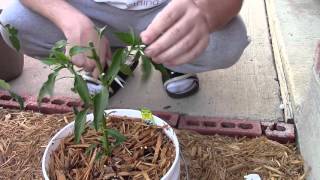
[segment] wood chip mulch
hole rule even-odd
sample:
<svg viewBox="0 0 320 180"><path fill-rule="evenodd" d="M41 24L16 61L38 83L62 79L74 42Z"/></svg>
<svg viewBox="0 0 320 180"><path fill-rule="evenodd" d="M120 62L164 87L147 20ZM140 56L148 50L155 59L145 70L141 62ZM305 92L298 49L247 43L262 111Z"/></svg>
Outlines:
<svg viewBox="0 0 320 180"><path fill-rule="evenodd" d="M281 179L296 180L302 180L306 178L303 166L304 163L302 158L299 154L294 144L288 144L284 145L274 141L269 140L264 137L254 138L256 139L242 138L238 139L236 138L221 136L205 136L185 131L177 131L179 140L185 161L182 161L181 171L182 169L182 179L186 179L186 171L183 171L184 166L183 164L187 164L189 175L189 179L206 180L237 180L244 179L244 176L250 174L259 174L262 179L275 180Z"/></svg>
<svg viewBox="0 0 320 180"><path fill-rule="evenodd" d="M41 159L46 146L49 140L59 129L67 124L72 119L72 115L45 115L38 113L22 112L11 110L0 109L0 179L42 179L41 168Z"/></svg>
<svg viewBox="0 0 320 180"><path fill-rule="evenodd" d="M101 145L101 133L97 133L93 128L87 128L83 134L79 144L74 144L74 136L70 136L62 140L62 142L59 147L54 153L50 166L50 179L55 180L71 179L88 180L94 179L119 180L158 180L166 174L172 165L175 158L175 149L172 142L164 133L163 128L168 128L148 125L140 119L123 117L109 116L107 120L107 127L118 131L127 138L122 144L114 147L110 156L103 156L103 152ZM109 142L115 143L116 139L109 137Z"/></svg>
<svg viewBox="0 0 320 180"><path fill-rule="evenodd" d="M218 136L205 136L190 132L184 131L177 131L183 155L183 160L181 160L181 179L204 180L213 180L217 179L236 180L243 179L244 176L251 173L259 174L264 179L290 179L299 180L305 179L306 175L303 169L303 160L294 144L289 144L283 145L267 139L263 137L254 139L240 138L240 139ZM60 129L68 123L72 121L73 117L71 114L59 115L45 115L37 113L0 109L0 179L42 179L41 168L41 159L46 145L52 136Z"/></svg>

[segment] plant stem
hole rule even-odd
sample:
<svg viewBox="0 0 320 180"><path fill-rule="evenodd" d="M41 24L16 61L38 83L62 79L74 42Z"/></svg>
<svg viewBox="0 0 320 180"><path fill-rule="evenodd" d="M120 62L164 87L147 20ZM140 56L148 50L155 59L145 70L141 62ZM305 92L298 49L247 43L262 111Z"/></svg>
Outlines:
<svg viewBox="0 0 320 180"><path fill-rule="evenodd" d="M62 77L57 79L56 81L58 81L64 79L73 79L75 77L69 76L65 77Z"/></svg>
<svg viewBox="0 0 320 180"><path fill-rule="evenodd" d="M110 144L108 138L108 134L107 130L105 117L103 115L104 119L102 120L102 124L101 129L103 134L102 138L103 138L104 143L102 143L103 148L105 156L106 155L110 155ZM88 46L92 48L92 57L95 62L97 67L98 67L99 73L101 75L105 72L104 71L100 61L100 57L99 57L95 48L93 42L90 42ZM106 82L105 76L101 76L101 79L100 80L102 81L103 85L104 86L108 88L109 87ZM105 101L108 101L108 99L105 99ZM100 40L99 43L98 48L100 44ZM96 108L95 105L94 108Z"/></svg>
<svg viewBox="0 0 320 180"><path fill-rule="evenodd" d="M94 61L95 61L98 68L100 74L102 74L104 72L103 69L103 68L100 61L100 57L98 56L95 48L93 42L90 42L89 45L92 49L91 52L92 50L92 57Z"/></svg>
<svg viewBox="0 0 320 180"><path fill-rule="evenodd" d="M75 75L78 74L75 70L73 64L72 65L71 63L67 65L68 70L72 73L71 74Z"/></svg>
<svg viewBox="0 0 320 180"><path fill-rule="evenodd" d="M110 146L108 138L108 134L106 125L106 121L103 121L102 124L103 137L106 143L104 144L103 142L103 147L105 155L110 155Z"/></svg>

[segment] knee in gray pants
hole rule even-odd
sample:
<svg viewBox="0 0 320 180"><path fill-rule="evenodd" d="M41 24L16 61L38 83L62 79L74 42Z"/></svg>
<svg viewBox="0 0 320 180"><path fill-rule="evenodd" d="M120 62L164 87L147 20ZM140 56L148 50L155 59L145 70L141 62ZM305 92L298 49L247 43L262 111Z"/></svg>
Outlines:
<svg viewBox="0 0 320 180"><path fill-rule="evenodd" d="M170 68L175 71L185 73L195 73L208 71L218 69L228 68L237 62L245 49L249 42L245 25L240 17L236 17L222 29L211 34L209 44L205 51L194 61L192 63ZM25 7L17 0L12 0L13 2L11 6L6 9L0 17L0 20L7 24L11 24L19 30L19 37L21 42L23 53L33 57L46 57L54 43L57 41L65 38L63 34L54 24L43 17L31 11ZM104 24L110 24L120 30L123 25L122 19L129 19L128 22L138 25L142 23L144 28L152 19L150 18L153 17L160 11L162 7L158 9L148 11L124 12L114 8L89 1L91 6L98 9L100 8L100 13L108 13L107 11L114 13L114 16L103 16L106 21ZM90 6L84 1L73 1L81 9L82 6ZM102 17L91 17L94 19L98 19ZM75 2L81 2L80 5ZM139 29L139 26L134 28ZM146 15L145 12L149 12Z"/></svg>
<svg viewBox="0 0 320 180"><path fill-rule="evenodd" d="M65 38L62 32L51 22L45 18L30 10L22 5L19 0L12 0L11 4L5 9L3 11L0 16L0 21L5 24L9 24L17 29L20 42L21 42L21 52L28 55L32 57L46 57L49 53L51 48L57 40L65 39Z"/></svg>
<svg viewBox="0 0 320 180"><path fill-rule="evenodd" d="M220 31L217 31L211 34L209 44L205 51L194 61L192 63L179 66L175 67L170 67L171 70L183 73L196 73L209 71L217 69L222 69L227 68L233 65L238 61L247 45L249 44L249 40L247 34L246 28L240 16L236 17Z"/></svg>
<svg viewBox="0 0 320 180"><path fill-rule="evenodd" d="M239 60L245 49L248 45L250 41L249 37L248 37L246 28L241 18L239 16L235 18L224 28L224 29L216 34L212 34L217 36L216 40L219 47L217 49L218 53L220 52L221 60L217 66L213 63L211 67L211 68L216 69L222 69L227 68L235 64ZM215 43L214 41L213 39L213 43Z"/></svg>

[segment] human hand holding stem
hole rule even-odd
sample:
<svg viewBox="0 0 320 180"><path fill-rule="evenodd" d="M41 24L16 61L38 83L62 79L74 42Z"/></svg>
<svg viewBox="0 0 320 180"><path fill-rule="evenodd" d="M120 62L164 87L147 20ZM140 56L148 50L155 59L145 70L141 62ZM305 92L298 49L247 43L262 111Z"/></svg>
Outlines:
<svg viewBox="0 0 320 180"><path fill-rule="evenodd" d="M107 64L107 61L110 61L112 57L111 50L109 46L109 42L107 38L103 34L99 35L96 30L94 24L89 20L84 20L85 22L78 25L79 27L74 30L75 31L69 32L65 32L66 36L68 44L67 43L66 52L68 52L75 45L84 47L89 46L95 49L95 54L91 51L89 51L72 56L71 61L74 65L83 69L86 71L91 73L94 78L98 79L101 72ZM90 59L89 55L90 56L96 56ZM95 59L99 61L97 63Z"/></svg>
<svg viewBox="0 0 320 180"><path fill-rule="evenodd" d="M75 122L74 134L76 143L80 142L81 136L85 129L86 121L86 115L91 107L93 107L93 113L94 117L93 122L94 128L98 131L104 133L100 140L102 145L104 155L110 155L112 147L117 145L125 140L125 137L115 130L106 127L105 116L104 110L108 107L109 92L108 88L115 78L119 71L130 74L130 68L127 67L124 62L131 52L124 49L119 49L112 55L112 62L105 74L103 71L107 59L111 59L111 53L107 39L103 36L104 30L99 28L96 34L94 26L90 19L63 0L36 2L33 0L22 0L21 2L27 7L47 18L62 30L68 41L63 40L56 43L53 47L49 57L42 61L52 67L52 73L48 75L48 79L41 87L37 100L40 106L43 98L47 95L52 95L57 76L62 69L68 69L74 76L74 85L73 89L79 96L84 105L84 109L78 109L74 108ZM145 56L141 45L141 41L132 33L116 33L119 38L125 43L136 49L136 55L142 56L142 66L144 72L151 72L152 64L158 69L162 69L164 74L166 74L161 65L157 65L151 62L149 58ZM91 96L86 83L80 74L80 72L75 69L75 65L87 71L92 71L95 77L99 77L103 84L101 92ZM115 138L116 142L111 144L108 140L109 135ZM17 34L17 30L11 29L11 34Z"/></svg>
<svg viewBox="0 0 320 180"><path fill-rule="evenodd" d="M230 20L238 14L241 8L243 0L171 0L157 15L149 25L147 29L141 33L142 41L150 46L146 50L146 54L150 57L157 63L163 64L167 66L173 66L182 65L187 63L191 63L207 48L211 33L220 29L230 22Z"/></svg>
<svg viewBox="0 0 320 180"><path fill-rule="evenodd" d="M118 145L124 141L126 138L117 131L113 129L109 129L106 125L104 111L108 105L109 93L108 89L120 70L127 74L131 74L130 68L126 67L125 62L133 50L137 53L133 56L138 56L134 59L138 59L141 55L142 63L142 69L146 77L149 76L151 71L152 65L164 75L166 75L166 72L163 66L152 62L149 58L145 56L144 51L145 45L142 44L140 39L131 30L131 33L114 32L119 39L131 46L130 50L124 49L117 49L112 58L112 62L107 72L105 74L102 62L99 55L100 53L96 48L94 43L90 41L88 46L84 46L74 45L67 49L68 43L64 40L58 41L52 49L49 57L42 61L52 67L53 72L49 74L48 79L42 86L39 92L38 99L39 106L40 105L45 95L52 95L58 73L63 69L68 69L74 76L74 90L80 97L85 106L83 110L74 109L75 117L75 126L74 131L76 143L79 143L81 136L85 129L86 119L86 114L88 113L89 107L93 107L94 118L93 122L95 129L103 134L100 140L102 145L103 154L110 155L112 150L112 146ZM89 66L96 68L103 87L101 91L93 96L90 95L86 83L80 74L73 66L80 62L73 63L79 55L85 56L86 60L83 64L88 66L88 61L95 64ZM106 29L105 27L101 29L96 29L97 37L99 37L98 46L99 48L100 41L103 37L104 32ZM10 90L10 85L0 79L0 87L5 89ZM109 135L116 139L115 145L110 144L108 140ZM23 102L21 97L11 92L12 96L17 99L18 103ZM11 31L13 37L16 38L17 32L14 28ZM11 28L10 26L6 26L4 27Z"/></svg>
<svg viewBox="0 0 320 180"><path fill-rule="evenodd" d="M102 145L103 153L110 156L113 146L117 145L125 140L125 137L117 131L113 129L109 129L106 125L106 116L104 110L107 109L109 100L109 87L116 77L119 71L129 75L132 73L125 63L128 57L132 55L137 56L135 59L139 60L141 55L143 73L149 73L145 76L149 76L151 71L152 65L157 69L161 71L166 72L163 66L158 64L154 64L149 58L145 56L143 51L145 47L141 42L141 40L131 31L130 33L114 32L118 38L131 47L130 49L124 48L117 49L113 54L111 64L105 73L99 54L99 48L96 48L94 43L90 41L87 46L74 45L69 47L66 53L64 50L69 44L63 40L56 43L51 52L48 58L42 61L46 64L52 66L53 72L49 74L48 79L43 85L39 93L38 102L41 103L42 99L45 95L52 95L57 75L63 69L68 69L74 76L74 91L77 93L84 104L84 108L81 110L75 109L74 111L76 116L75 121L75 131L74 131L76 143L79 143L81 136L85 129L86 119L86 115L90 107L92 107L94 116L93 123L95 129L103 134L100 140ZM75 68L72 59L80 54L86 56L86 60L95 63L95 66L98 71L98 76L102 84L102 88L100 92L94 95L90 95L86 82ZM96 30L97 36L101 39L107 28L97 29ZM111 144L108 140L109 135L115 138L117 143Z"/></svg>

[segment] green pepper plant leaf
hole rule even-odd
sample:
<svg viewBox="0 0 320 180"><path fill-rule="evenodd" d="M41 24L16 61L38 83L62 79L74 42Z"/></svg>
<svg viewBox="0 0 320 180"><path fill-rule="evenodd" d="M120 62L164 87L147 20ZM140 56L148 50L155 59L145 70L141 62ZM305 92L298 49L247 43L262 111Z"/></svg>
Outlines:
<svg viewBox="0 0 320 180"><path fill-rule="evenodd" d="M141 39L135 35L133 30L131 28L129 33L125 32L114 32L115 36L121 41L129 46L129 48L118 48L113 54L111 63L106 72L104 72L104 68L100 62L99 51L92 42L88 42L88 46L72 46L68 52L65 51L68 44L65 40L59 41L54 45L48 58L44 59L44 63L52 67L53 67L53 72L48 76L48 80L43 84L38 97L38 102L40 103L45 95L52 95L55 83L58 75L62 69L69 70L74 80L73 89L79 96L84 105L82 111L74 107L75 119L75 129L74 127L75 142L80 144L82 135L87 128L86 123L86 116L89 111L93 110L93 128L102 135L99 139L103 152L98 152L99 156L104 155L110 155L112 152L112 148L119 145L125 141L126 137L122 135L119 131L107 127L108 114L105 114L105 110L109 104L109 89L111 85L115 80L119 72L121 72L127 75L132 75L133 73L130 67L126 64L126 60L133 56L136 61L142 60L143 77L146 79L150 76L153 67L158 70L164 75L166 69L161 65L153 63L151 59L146 56L143 51L146 45L142 44ZM102 87L101 91L95 94L91 95L86 82L78 70L77 72L71 61L72 57L83 52L87 57L95 62L100 74L99 77ZM104 27L102 28L95 28L101 40L108 28ZM100 145L92 145L88 151L92 152L92 149L97 147ZM114 138L116 142L109 142L109 138ZM4 82L1 87L8 88Z"/></svg>

